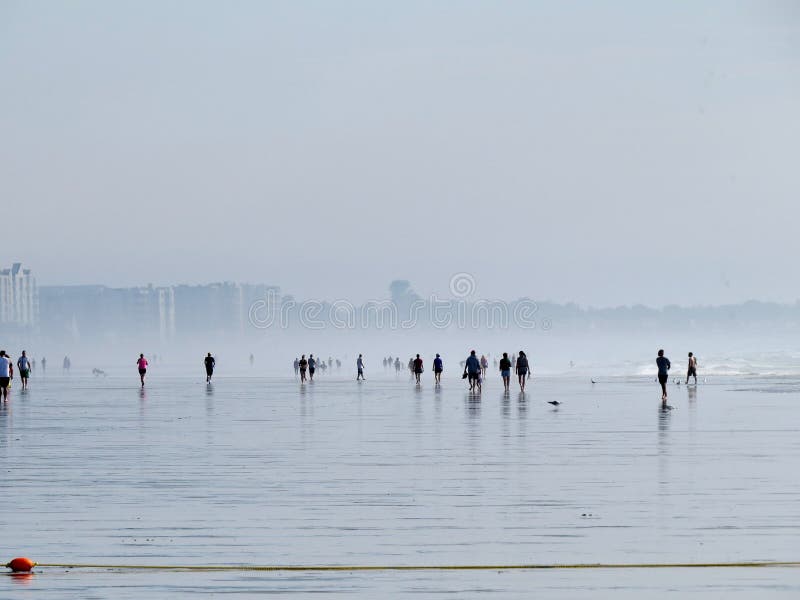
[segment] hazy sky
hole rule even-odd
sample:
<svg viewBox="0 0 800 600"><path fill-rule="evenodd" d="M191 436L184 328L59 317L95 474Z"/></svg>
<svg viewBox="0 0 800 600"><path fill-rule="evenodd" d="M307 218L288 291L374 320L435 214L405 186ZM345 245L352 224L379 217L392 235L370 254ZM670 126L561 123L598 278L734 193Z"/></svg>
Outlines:
<svg viewBox="0 0 800 600"><path fill-rule="evenodd" d="M797 258L800 253L800 10L795 2L455 2L306 1L265 2L12 2L0 0L0 195L4 202L0 263L22 260L35 270L40 282L124 285L231 280L273 283L300 297L364 299L385 296L389 280L406 277L420 293L446 292L451 273L465 271L476 276L478 297L571 300L592 305L720 303L754 298L790 301L800 298Z"/></svg>

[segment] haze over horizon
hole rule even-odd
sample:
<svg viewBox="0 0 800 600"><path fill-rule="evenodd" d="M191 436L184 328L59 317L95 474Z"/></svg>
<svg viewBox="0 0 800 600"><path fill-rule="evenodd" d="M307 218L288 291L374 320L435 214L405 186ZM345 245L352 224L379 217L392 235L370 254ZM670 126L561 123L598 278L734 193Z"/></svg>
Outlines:
<svg viewBox="0 0 800 600"><path fill-rule="evenodd" d="M794 302L800 297L800 280L786 272L800 247L796 229L799 184L795 164L800 146L800 10L791 2L648 4L632 2L570 4L506 3L237 2L224 8L213 2L113 3L86 1L40 6L7 0L0 3L0 189L11 222L4 228L0 267L18 260L33 269L41 284L102 284L111 286L242 281L271 283L300 298L364 300L384 296L390 280L407 278L418 293L446 295L454 272L474 275L477 298L526 298L588 305L716 305L751 300Z"/></svg>

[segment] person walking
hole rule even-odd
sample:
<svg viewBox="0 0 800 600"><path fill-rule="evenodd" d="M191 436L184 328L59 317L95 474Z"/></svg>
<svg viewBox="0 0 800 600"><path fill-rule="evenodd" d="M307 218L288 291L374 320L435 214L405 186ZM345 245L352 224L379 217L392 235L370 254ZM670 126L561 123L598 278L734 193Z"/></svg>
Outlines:
<svg viewBox="0 0 800 600"><path fill-rule="evenodd" d="M464 374L468 379L470 391L481 391L481 383L480 378L481 368L479 359L477 358L475 350L472 350L470 354L467 358L464 364Z"/></svg>
<svg viewBox="0 0 800 600"><path fill-rule="evenodd" d="M489 365L488 360L485 355L482 355L480 359L481 371L481 375L482 379L485 379L487 370Z"/></svg>
<svg viewBox="0 0 800 600"><path fill-rule="evenodd" d="M297 377L299 372L300 362L297 356L294 360L293 365L295 376L296 377Z"/></svg>
<svg viewBox="0 0 800 600"><path fill-rule="evenodd" d="M433 367L435 382L436 385L439 385L441 381L441 377L443 370L443 363L442 359L438 353L437 353L435 358L433 362Z"/></svg>
<svg viewBox="0 0 800 600"><path fill-rule="evenodd" d="M10 384L12 364L10 358L6 354L5 350L0 350L0 394L2 397L3 402L7 402L8 396L8 389Z"/></svg>
<svg viewBox="0 0 800 600"><path fill-rule="evenodd" d="M669 369L671 368L671 364L668 358L664 356L664 350L660 349L658 352L658 356L656 362L658 369L658 376L657 374L658 381L662 389L662 403L663 407L667 407L667 390L666 385L668 381L669 373Z"/></svg>
<svg viewBox="0 0 800 600"><path fill-rule="evenodd" d="M144 387L145 383L145 377L147 369L148 363L143 354L140 352L140 357L136 362L138 370L140 376L141 386Z"/></svg>
<svg viewBox="0 0 800 600"><path fill-rule="evenodd" d="M686 381L687 386L689 382L689 377L694 377L694 384L697 385L697 371L696 373L697 365L697 360L693 353L689 351L688 356L688 367Z"/></svg>
<svg viewBox="0 0 800 600"><path fill-rule="evenodd" d="M504 352L500 361L499 362L499 367L504 386L504 390L508 393L510 386L511 362L506 352Z"/></svg>
<svg viewBox="0 0 800 600"><path fill-rule="evenodd" d="M357 361L357 381L360 380L365 380L365 378L363 372L364 366L362 354L359 354Z"/></svg>
<svg viewBox="0 0 800 600"><path fill-rule="evenodd" d="M308 366L308 362L304 354L303 354L300 359L298 363L299 371L302 384L306 381L306 371Z"/></svg>
<svg viewBox="0 0 800 600"><path fill-rule="evenodd" d="M17 362L17 366L19 370L22 386L22 390L26 390L27 388L31 365L24 349L22 353Z"/></svg>
<svg viewBox="0 0 800 600"><path fill-rule="evenodd" d="M413 361L412 368L413 366L413 371L417 385L421 384L421 375L423 372L423 361L418 353Z"/></svg>
<svg viewBox="0 0 800 600"><path fill-rule="evenodd" d="M519 351L519 355L516 361L516 370L521 392L525 391L526 380L530 378L531 370L527 357L524 351Z"/></svg>
<svg viewBox="0 0 800 600"><path fill-rule="evenodd" d="M313 356L313 354L310 354L308 359L309 379L311 381L313 381L316 368L316 361Z"/></svg>
<svg viewBox="0 0 800 600"><path fill-rule="evenodd" d="M207 384L210 384L213 373L215 366L215 359L209 351L204 359L204 363L207 377Z"/></svg>

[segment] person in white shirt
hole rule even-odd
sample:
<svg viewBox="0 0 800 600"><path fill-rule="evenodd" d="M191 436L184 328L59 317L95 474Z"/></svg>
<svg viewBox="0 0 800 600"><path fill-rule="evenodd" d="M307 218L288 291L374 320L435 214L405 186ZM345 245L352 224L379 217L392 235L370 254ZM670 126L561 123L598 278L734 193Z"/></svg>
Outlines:
<svg viewBox="0 0 800 600"><path fill-rule="evenodd" d="M22 353L17 362L17 366L19 370L23 390L27 389L27 385L31 367L31 364L26 354L26 350L23 350Z"/></svg>
<svg viewBox="0 0 800 600"><path fill-rule="evenodd" d="M10 359L6 354L4 350L0 350L0 393L4 402L7 402L8 394L8 389L10 382L12 364Z"/></svg>

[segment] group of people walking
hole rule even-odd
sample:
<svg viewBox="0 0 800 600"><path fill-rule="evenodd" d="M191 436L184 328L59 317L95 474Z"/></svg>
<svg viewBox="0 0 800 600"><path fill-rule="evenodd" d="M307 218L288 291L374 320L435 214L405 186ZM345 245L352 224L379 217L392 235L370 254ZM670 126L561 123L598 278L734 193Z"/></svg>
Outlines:
<svg viewBox="0 0 800 600"><path fill-rule="evenodd" d="M532 377L532 369L525 351L519 351L518 355L510 359L508 353L503 353L502 358L498 363L495 359L495 365L499 367L505 390L509 390L512 370L516 373L521 391L525 391L526 382ZM489 362L485 355L478 358L476 351L472 350L467 358L460 363L463 368L462 378L467 380L471 392L480 392L487 373ZM408 369L417 385L421 385L421 378L424 371L424 361L419 353L408 360ZM438 352L432 362L432 367L435 385L441 385L441 377L444 370L444 361ZM399 357L390 357L383 359L384 369L393 366L398 374L401 369L401 363ZM363 355L359 354L356 365L357 371L357 380L364 380L364 368ZM301 381L304 379L301 370Z"/></svg>
<svg viewBox="0 0 800 600"><path fill-rule="evenodd" d="M3 402L7 402L9 388L14 377L14 362L12 357L7 354L5 350L0 350L0 396ZM32 367L32 363L27 356L27 352L23 350L20 357L17 359L16 364L19 374L22 386L22 390L26 390L28 385L28 381Z"/></svg>

